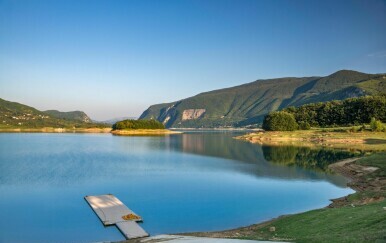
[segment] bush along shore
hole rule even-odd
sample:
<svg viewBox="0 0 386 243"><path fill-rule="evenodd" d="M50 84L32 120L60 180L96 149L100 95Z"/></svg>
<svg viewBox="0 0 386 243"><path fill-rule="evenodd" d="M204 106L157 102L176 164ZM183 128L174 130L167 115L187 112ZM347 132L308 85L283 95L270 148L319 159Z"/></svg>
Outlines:
<svg viewBox="0 0 386 243"><path fill-rule="evenodd" d="M386 150L386 132L372 132L367 124L366 128L361 131L352 131L352 128L348 127L334 128L320 128L308 130L286 131L260 131L240 136L234 137L237 139L244 140L253 143L264 145L278 146L283 145L288 145L314 147L324 147L348 149L362 150L381 151Z"/></svg>
<svg viewBox="0 0 386 243"><path fill-rule="evenodd" d="M313 145L354 149L367 149L384 150L386 142L386 125L382 123L386 121L386 95L379 95L377 96L367 96L356 98L351 98L341 101L334 101L309 104L298 107L289 107L281 111L272 112L266 115L263 122L262 127L265 131L261 131L237 137L239 139L246 140L250 142L270 145L291 144L297 144L303 146Z"/></svg>
<svg viewBox="0 0 386 243"><path fill-rule="evenodd" d="M162 123L156 120L135 120L127 119L129 120L125 120L117 122L112 126L112 130L111 133L117 135L133 135L137 136L144 135L144 136L151 135L161 135L178 134L182 132L167 130L165 127Z"/></svg>
<svg viewBox="0 0 386 243"><path fill-rule="evenodd" d="M370 123L370 127L372 131L386 131L386 127L381 123L386 121L386 95L379 95L377 96L367 96L356 98L351 98L341 101L335 101L315 103L305 105L298 107L289 107L281 111L272 112L265 116L262 126L264 130L271 131L283 131L308 130L312 127L321 128L331 127L354 126L353 130L362 128L354 128L357 126Z"/></svg>
<svg viewBox="0 0 386 243"><path fill-rule="evenodd" d="M263 240L288 241L303 242L386 242L386 152L380 152L361 158L352 158L342 161L330 165L330 169L342 174L351 179L349 186L356 190L356 193L337 199L333 199L331 204L325 208L314 210L292 215L287 215L262 223L227 231L213 232L187 233L187 235L201 236L219 238L229 238Z"/></svg>

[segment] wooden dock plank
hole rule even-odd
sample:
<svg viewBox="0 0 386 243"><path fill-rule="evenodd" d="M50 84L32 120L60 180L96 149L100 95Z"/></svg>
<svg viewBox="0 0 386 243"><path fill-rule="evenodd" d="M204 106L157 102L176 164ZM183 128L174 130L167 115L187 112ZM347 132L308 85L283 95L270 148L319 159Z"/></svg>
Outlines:
<svg viewBox="0 0 386 243"><path fill-rule="evenodd" d="M139 238L149 236L135 221L142 221L142 219L125 205L117 198L111 194L105 194L107 195L90 196L86 196L85 199L94 211L105 226L115 224L127 239ZM128 220L123 217L128 214L132 214L137 215L139 219L132 220Z"/></svg>

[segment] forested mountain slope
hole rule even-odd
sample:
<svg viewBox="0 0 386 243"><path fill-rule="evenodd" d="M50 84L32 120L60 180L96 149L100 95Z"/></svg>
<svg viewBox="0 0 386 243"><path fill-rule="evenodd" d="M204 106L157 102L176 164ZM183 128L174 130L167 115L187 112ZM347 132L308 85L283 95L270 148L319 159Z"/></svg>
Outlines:
<svg viewBox="0 0 386 243"><path fill-rule="evenodd" d="M45 112L41 111L29 106L15 102L8 101L0 98L0 128L41 128L45 127L64 128L78 128L101 127L105 127L108 125L102 124L95 124L90 122L90 118L83 112L79 111L69 112L49 111Z"/></svg>
<svg viewBox="0 0 386 243"><path fill-rule="evenodd" d="M292 77L262 80L258 80L253 82L238 86L202 93L195 96L171 103L152 105L140 116L140 119L156 119L166 125L166 127L187 127L185 128L244 126L257 123L261 123L264 116L271 111L281 109L290 106L296 106L311 103L342 99L385 92L386 80L386 74L369 74L347 70L342 70L325 77L308 77L296 78Z"/></svg>
<svg viewBox="0 0 386 243"><path fill-rule="evenodd" d="M68 120L75 120L88 123L89 122L91 122L91 120L88 116L87 114L82 111L78 111L62 112L55 110L48 110L44 112L56 118Z"/></svg>

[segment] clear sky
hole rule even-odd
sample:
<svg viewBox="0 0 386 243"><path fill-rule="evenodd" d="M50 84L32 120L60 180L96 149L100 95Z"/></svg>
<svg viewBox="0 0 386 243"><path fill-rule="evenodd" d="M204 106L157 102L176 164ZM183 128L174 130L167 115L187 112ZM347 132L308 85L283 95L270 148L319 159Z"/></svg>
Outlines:
<svg viewBox="0 0 386 243"><path fill-rule="evenodd" d="M371 73L386 73L386 1L377 0L343 1L241 0L163 0L122 0L106 1L86 0L0 0L0 98L27 104L41 110L56 109L63 111L83 110L94 119L100 120L125 116L138 116L151 104L169 102L192 96L200 92L242 84L258 79L288 76L306 76L327 75L341 69L349 69Z"/></svg>

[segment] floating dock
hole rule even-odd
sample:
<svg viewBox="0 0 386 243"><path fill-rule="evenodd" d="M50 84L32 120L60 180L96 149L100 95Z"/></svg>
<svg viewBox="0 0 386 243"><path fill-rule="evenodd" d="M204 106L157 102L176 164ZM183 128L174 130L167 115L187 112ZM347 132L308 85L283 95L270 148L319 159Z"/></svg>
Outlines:
<svg viewBox="0 0 386 243"><path fill-rule="evenodd" d="M90 196L86 196L85 199L105 226L111 225L115 224L125 237L127 239L131 239L145 237L150 236L137 223L138 221L142 221L142 218L136 214L125 205L117 198L111 194L105 194L107 195Z"/></svg>

